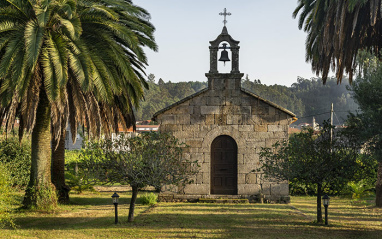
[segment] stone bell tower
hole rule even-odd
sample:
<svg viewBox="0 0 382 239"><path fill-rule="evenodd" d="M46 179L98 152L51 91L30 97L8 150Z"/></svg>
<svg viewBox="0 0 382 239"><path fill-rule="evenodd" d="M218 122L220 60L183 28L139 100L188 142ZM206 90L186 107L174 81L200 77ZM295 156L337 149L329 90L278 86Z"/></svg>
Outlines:
<svg viewBox="0 0 382 239"><path fill-rule="evenodd" d="M226 16L231 15L231 14L226 12L224 8L224 12L219 14L224 16L224 26L222 32L214 41L210 41L210 72L205 74L208 79L208 88L211 90L234 89L240 89L241 79L244 74L239 72L239 41L234 40L228 33L226 25ZM232 54L231 73L219 73L218 68L218 62L217 57L219 49L223 49L222 56L219 60L224 62L229 61L228 57L228 53L226 49L230 50ZM221 59L225 57L225 59Z"/></svg>

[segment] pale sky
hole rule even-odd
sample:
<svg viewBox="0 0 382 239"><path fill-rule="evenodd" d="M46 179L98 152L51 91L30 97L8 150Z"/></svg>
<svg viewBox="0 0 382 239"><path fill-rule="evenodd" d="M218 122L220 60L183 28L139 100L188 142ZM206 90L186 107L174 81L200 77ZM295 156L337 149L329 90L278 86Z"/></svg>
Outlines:
<svg viewBox="0 0 382 239"><path fill-rule="evenodd" d="M276 84L289 86L296 81L298 76L308 78L315 77L311 70L311 64L305 62L305 45L306 33L298 29L298 20L292 18L292 14L297 5L297 0L133 0L133 3L147 10L151 15L151 22L156 28L155 37L159 48L159 52L146 51L149 64L146 70L147 74L154 73L156 82L161 77L165 82L200 81L207 81L205 75L209 70L209 41L215 40L222 30L224 18L218 14L226 8L232 15L227 17L227 23L228 33L236 40L240 41L240 54L239 63L240 72L248 74L250 79L260 79L263 84L271 85ZM219 72L228 72L231 68L230 63L226 67L219 65Z"/></svg>

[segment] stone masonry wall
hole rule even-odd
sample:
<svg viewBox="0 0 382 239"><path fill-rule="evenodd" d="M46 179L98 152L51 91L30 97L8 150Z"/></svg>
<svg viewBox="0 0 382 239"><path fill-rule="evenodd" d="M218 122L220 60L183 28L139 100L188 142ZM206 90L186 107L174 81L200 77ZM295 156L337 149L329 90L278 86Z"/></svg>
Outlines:
<svg viewBox="0 0 382 239"><path fill-rule="evenodd" d="M288 138L288 126L292 120L292 115L241 89L240 84L240 78L233 80L216 77L209 80L209 90L167 110L158 115L156 119L160 125L160 132L170 132L180 140L189 146L184 153L184 157L193 161L198 160L200 167L200 172L194 178L194 184L188 185L184 188L176 188L172 191L189 195L196 195L203 196L210 194L210 176L211 144L214 139L221 135L229 135L235 140L238 146L238 194L246 196L263 194L267 198L274 200L289 195L288 182L278 183L265 180L261 173L252 173L251 171L260 167L259 154L261 147L270 147L277 141Z"/></svg>

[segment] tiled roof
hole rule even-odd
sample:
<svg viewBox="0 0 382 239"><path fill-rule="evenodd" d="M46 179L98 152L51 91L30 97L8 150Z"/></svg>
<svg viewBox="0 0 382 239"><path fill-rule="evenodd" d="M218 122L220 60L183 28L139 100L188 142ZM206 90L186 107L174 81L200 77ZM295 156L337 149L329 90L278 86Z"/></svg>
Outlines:
<svg viewBox="0 0 382 239"><path fill-rule="evenodd" d="M159 125L136 125L136 131L146 131L146 129L151 129L148 131L152 131L151 130L159 128ZM123 127L119 127L119 132L135 132L133 131L133 127L128 128L127 131L124 130Z"/></svg>

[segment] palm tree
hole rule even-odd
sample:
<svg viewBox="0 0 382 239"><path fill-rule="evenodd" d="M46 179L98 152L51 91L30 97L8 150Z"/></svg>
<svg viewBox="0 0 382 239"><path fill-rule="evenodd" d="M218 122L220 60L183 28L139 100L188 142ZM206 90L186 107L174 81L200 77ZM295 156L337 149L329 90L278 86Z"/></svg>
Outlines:
<svg viewBox="0 0 382 239"><path fill-rule="evenodd" d="M98 85L94 84L94 90L83 92L79 81L73 80L79 77L69 75L69 81L67 86L69 117L65 118L61 124L57 124L58 128L52 132L61 132L61 136L57 134L53 142L56 146L52 148L52 180L58 192L59 201L68 202L68 188L65 184L64 170L65 160L64 137L66 132L65 127L68 120L71 126L73 141L75 141L78 124L86 125L86 128L91 130L91 135L96 136L102 131L107 135L118 130L118 123L127 128L135 125L135 119L132 108L136 108L143 95L142 85L148 86L141 74L147 61L141 46L147 46L152 49L157 50L153 35L154 27L149 23L150 16L148 12L138 6L132 5L131 1L93 1L89 5L89 1L82 3L81 0L78 4L78 14L82 24L83 31L78 43L78 46L82 52L87 52L89 56L80 59L84 62L91 61L87 66L94 66L99 73L95 78L105 79L105 87L119 83L112 92L119 92L106 102L99 91ZM107 79L114 76L113 84L108 84ZM88 83L84 84L89 87Z"/></svg>
<svg viewBox="0 0 382 239"><path fill-rule="evenodd" d="M51 103L56 102L62 93L62 87L65 83L67 76L66 64L68 51L66 44L79 37L81 28L77 16L69 14L74 10L72 2L56 1L9 1L3 0L0 4L0 16L1 33L0 37L1 47L0 77L1 81L0 93L2 106L2 120L6 121L8 125L13 124L16 114L20 116L20 133L25 129L32 131L32 162L30 179L24 200L25 207L36 207L43 208L53 206L56 202L54 187L51 183L50 152Z"/></svg>
<svg viewBox="0 0 382 239"><path fill-rule="evenodd" d="M145 19L148 15L143 9L132 5L131 1L119 0L90 1L80 0L32 0L28 1L16 0L0 0L0 95L1 99L0 120L10 125L18 114L20 118L20 137L25 130L32 131L32 160L31 177L24 199L24 207L49 207L56 202L54 187L51 182L51 135L58 143L61 139L61 134L68 121L72 124L73 132L79 123L85 124L92 135L99 135L101 131L110 132L120 120L126 125L132 124L132 105L136 106L143 95L142 87L146 85L142 75L146 59L141 46L147 46L155 51L156 47L152 34L154 29Z"/></svg>
<svg viewBox="0 0 382 239"><path fill-rule="evenodd" d="M306 60L311 62L312 68L319 77L320 73L325 84L330 69L335 70L338 81L340 83L345 72L349 74L349 81L352 81L355 69L357 65L357 55L359 50L364 49L378 55L382 45L381 33L382 29L381 12L381 0L349 0L345 1L337 0L330 1L322 0L298 0L298 6L292 15L296 18L299 14L299 28L305 30L308 34L306 42Z"/></svg>
<svg viewBox="0 0 382 239"><path fill-rule="evenodd" d="M299 13L299 29L303 28L308 34L306 42L306 60L311 62L312 68L318 75L322 74L323 83L325 83L330 69L336 72L336 76L339 83L341 82L344 72L348 73L351 84L358 60L357 56L360 50L367 51L380 58L382 47L382 0L334 0L330 1L322 0L298 0L298 5L293 14L295 18ZM377 207L382 207L382 159L379 159L378 177L376 187L377 194L376 203Z"/></svg>

